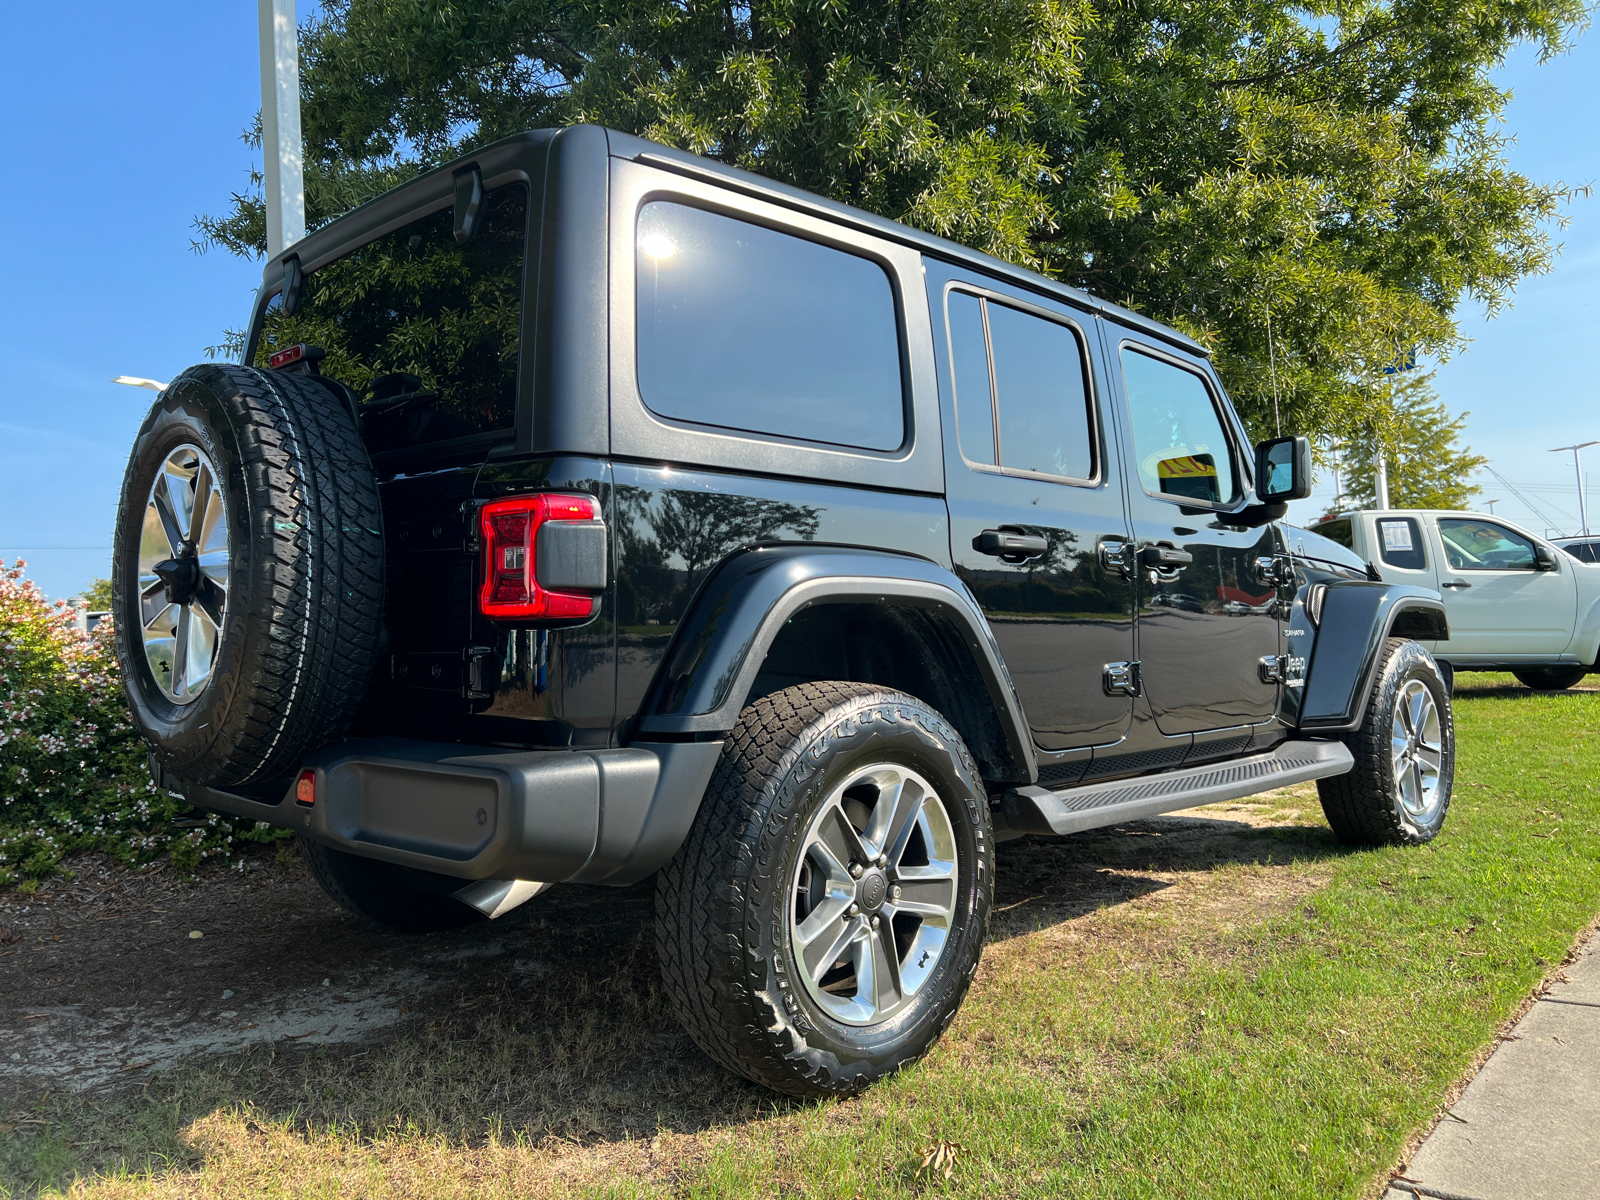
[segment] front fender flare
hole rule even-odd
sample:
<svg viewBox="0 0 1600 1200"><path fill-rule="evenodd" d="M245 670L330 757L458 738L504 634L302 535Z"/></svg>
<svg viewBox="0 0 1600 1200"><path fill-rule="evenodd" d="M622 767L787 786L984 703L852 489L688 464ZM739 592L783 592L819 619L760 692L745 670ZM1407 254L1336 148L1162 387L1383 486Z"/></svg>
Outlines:
<svg viewBox="0 0 1600 1200"><path fill-rule="evenodd" d="M1297 597L1289 632L1308 629L1314 633L1299 714L1298 728L1306 731L1341 732L1359 728L1383 643L1391 635L1443 642L1449 635L1443 600L1437 592L1415 586L1354 580L1312 584ZM1310 595L1315 588L1325 589L1320 597ZM1307 611L1307 600L1318 619ZM1289 652L1304 653L1297 645Z"/></svg>
<svg viewBox="0 0 1600 1200"><path fill-rule="evenodd" d="M977 603L960 579L947 568L915 556L852 548L808 545L753 548L728 558L706 581L681 624L642 708L636 736L643 739L728 733L738 721L770 648L782 625L803 609L816 604L877 602L936 610L958 632L986 688L1011 754L1032 781L1038 771L1026 720L998 646Z"/></svg>

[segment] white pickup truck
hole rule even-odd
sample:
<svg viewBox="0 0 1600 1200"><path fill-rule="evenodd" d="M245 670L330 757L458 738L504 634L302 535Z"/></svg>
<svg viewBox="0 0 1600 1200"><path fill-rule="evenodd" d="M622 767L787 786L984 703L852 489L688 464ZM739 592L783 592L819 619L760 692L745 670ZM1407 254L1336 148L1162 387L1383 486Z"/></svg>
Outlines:
<svg viewBox="0 0 1600 1200"><path fill-rule="evenodd" d="M1448 642L1424 643L1449 670L1510 670L1525 686L1558 690L1573 686L1595 668L1600 644L1600 564L1586 563L1500 518L1456 511L1426 510L1369 510L1328 517L1310 526L1311 531L1350 548L1388 581L1438 589L1445 601L1450 636Z"/></svg>

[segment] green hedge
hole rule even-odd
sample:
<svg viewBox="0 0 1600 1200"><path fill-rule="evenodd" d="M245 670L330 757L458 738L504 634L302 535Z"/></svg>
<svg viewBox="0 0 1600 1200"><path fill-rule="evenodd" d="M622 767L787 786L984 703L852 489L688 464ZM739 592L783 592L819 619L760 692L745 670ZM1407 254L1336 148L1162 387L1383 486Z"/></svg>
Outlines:
<svg viewBox="0 0 1600 1200"><path fill-rule="evenodd" d="M87 636L73 628L73 613L62 601L51 604L25 575L21 560L11 567L0 563L0 886L31 890L72 852L99 851L129 865L146 865L166 854L178 869L190 872L206 859L231 854L244 842L268 842L289 835L268 825L212 815L202 827L180 829L172 820L189 812L189 805L157 788L149 776L145 746L131 723L122 692L110 620Z"/></svg>

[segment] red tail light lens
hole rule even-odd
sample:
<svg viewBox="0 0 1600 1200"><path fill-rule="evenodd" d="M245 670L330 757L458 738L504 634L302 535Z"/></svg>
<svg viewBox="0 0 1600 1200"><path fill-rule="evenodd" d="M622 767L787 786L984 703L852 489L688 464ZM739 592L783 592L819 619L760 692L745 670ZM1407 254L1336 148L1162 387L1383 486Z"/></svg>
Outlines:
<svg viewBox="0 0 1600 1200"><path fill-rule="evenodd" d="M296 785L296 803L306 806L312 806L315 801L315 770L307 769L301 772Z"/></svg>
<svg viewBox="0 0 1600 1200"><path fill-rule="evenodd" d="M600 597L587 592L556 591L541 587L536 578L535 546L539 527L551 521L597 521L600 515L597 502L590 495L539 494L489 502L480 511L480 527L484 550L484 579L480 595L480 611L489 618L522 620L587 618L595 613Z"/></svg>

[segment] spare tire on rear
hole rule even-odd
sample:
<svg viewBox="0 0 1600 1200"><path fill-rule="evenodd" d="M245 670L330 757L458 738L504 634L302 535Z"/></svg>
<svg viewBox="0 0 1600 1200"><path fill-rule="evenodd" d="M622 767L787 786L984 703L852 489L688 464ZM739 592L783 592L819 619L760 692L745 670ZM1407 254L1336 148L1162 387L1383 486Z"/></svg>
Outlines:
<svg viewBox="0 0 1600 1200"><path fill-rule="evenodd" d="M383 593L383 541L377 485L353 412L331 388L313 378L232 365L208 364L189 369L162 391L138 434L124 479L115 534L113 585L117 651L133 718L163 767L184 784L235 786L274 780L290 775L306 754L344 733L362 700L377 652Z"/></svg>

